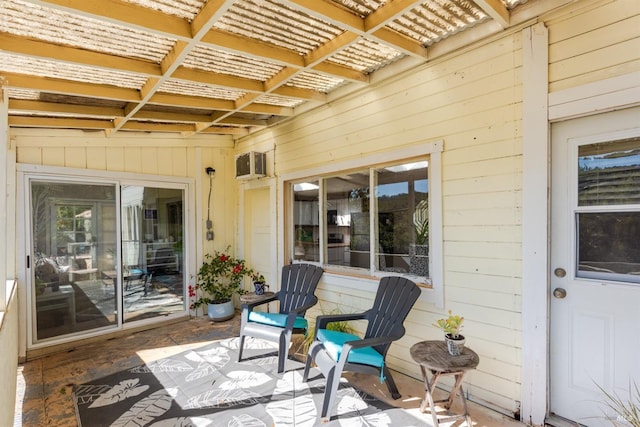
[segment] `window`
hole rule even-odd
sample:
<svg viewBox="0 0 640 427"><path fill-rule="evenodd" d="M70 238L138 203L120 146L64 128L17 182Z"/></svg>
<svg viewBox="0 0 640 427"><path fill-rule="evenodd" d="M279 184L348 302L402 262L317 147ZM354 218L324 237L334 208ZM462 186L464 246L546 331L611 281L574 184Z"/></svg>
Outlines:
<svg viewBox="0 0 640 427"><path fill-rule="evenodd" d="M433 250L441 246L440 182L433 186L429 176L440 176L440 143L426 144L429 149L422 152L422 156L402 157L385 156L388 162L380 164L378 156L362 159L361 164L370 160L371 164L353 167L353 162L345 162L342 168L327 171L320 169L315 176L303 176L287 180L293 199L293 221L290 227L290 258L294 260L319 263L338 273L342 270L366 270L372 277L391 273L411 275L417 281L434 285L434 278L440 284L441 263L439 255L434 258L432 254L441 254L441 250Z"/></svg>
<svg viewBox="0 0 640 427"><path fill-rule="evenodd" d="M576 270L579 277L638 283L640 279L640 215L640 194L638 190L640 171L640 137L621 140L582 145L578 147L576 230L578 254Z"/></svg>

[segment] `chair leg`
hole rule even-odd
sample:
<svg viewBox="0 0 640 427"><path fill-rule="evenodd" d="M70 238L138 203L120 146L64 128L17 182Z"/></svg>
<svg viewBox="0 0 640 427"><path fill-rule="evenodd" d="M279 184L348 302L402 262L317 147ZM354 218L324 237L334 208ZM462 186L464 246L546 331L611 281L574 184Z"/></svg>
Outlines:
<svg viewBox="0 0 640 427"><path fill-rule="evenodd" d="M323 402L323 406L321 414L321 418L328 418L328 420L331 420L331 415L340 381L342 371L338 372L339 370L337 366L335 366L326 374L326 382Z"/></svg>
<svg viewBox="0 0 640 427"><path fill-rule="evenodd" d="M315 359L315 356L322 347L319 341L314 341L309 347L305 363L305 367L304 369L302 382L307 382L310 369L312 363Z"/></svg>
<svg viewBox="0 0 640 427"><path fill-rule="evenodd" d="M243 348L244 347L245 335L240 334L240 339L238 351L238 362L241 362L242 358Z"/></svg>
<svg viewBox="0 0 640 427"><path fill-rule="evenodd" d="M389 370L385 365L383 368L385 379L386 384L389 391L393 399L398 399L402 396L401 395L398 390L395 382Z"/></svg>
<svg viewBox="0 0 640 427"><path fill-rule="evenodd" d="M286 360L288 359L288 353L292 332L290 331L284 331L280 336L279 350L278 361L278 373L284 372Z"/></svg>

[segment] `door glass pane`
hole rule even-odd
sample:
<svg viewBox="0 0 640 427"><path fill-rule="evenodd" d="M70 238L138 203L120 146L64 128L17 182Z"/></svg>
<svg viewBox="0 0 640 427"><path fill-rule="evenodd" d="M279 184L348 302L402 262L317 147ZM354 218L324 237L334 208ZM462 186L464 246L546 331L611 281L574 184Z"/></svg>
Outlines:
<svg viewBox="0 0 640 427"><path fill-rule="evenodd" d="M581 213L577 214L578 234L578 277L601 278L605 280L615 280L633 282L640 282L640 212L606 212L602 213Z"/></svg>
<svg viewBox="0 0 640 427"><path fill-rule="evenodd" d="M31 186L33 252L34 263L33 274L33 333L35 342L77 332L117 325L116 289L101 280L103 272L115 269L116 253L116 202L114 185L90 185L70 183L32 181Z"/></svg>
<svg viewBox="0 0 640 427"><path fill-rule="evenodd" d="M184 190L135 186L123 186L121 190L122 257L122 274L124 323L184 311L184 262L183 257L184 219ZM105 280L116 280L115 271L109 276Z"/></svg>
<svg viewBox="0 0 640 427"><path fill-rule="evenodd" d="M294 194L294 234L295 238L294 251L294 259L319 262L319 188L317 180L316 181L294 184L293 188Z"/></svg>
<svg viewBox="0 0 640 427"><path fill-rule="evenodd" d="M640 282L640 211L630 205L640 205L640 137L586 145L578 147L578 212L576 213L577 249L576 271L580 277L631 282Z"/></svg>
<svg viewBox="0 0 640 427"><path fill-rule="evenodd" d="M586 206L619 205L640 204L640 137L622 140L579 146L578 163L578 206Z"/></svg>

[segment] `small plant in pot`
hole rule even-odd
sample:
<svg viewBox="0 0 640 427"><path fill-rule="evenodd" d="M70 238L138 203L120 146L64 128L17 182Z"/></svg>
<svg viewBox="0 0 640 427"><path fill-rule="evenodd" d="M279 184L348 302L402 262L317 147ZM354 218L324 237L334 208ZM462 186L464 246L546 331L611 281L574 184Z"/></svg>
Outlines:
<svg viewBox="0 0 640 427"><path fill-rule="evenodd" d="M263 275L257 272L256 272L251 275L256 295L263 295L265 291L266 288L268 288L268 285L266 285L266 281Z"/></svg>
<svg viewBox="0 0 640 427"><path fill-rule="evenodd" d="M448 312L449 316L447 318L439 319L433 326L437 327L445 332L445 340L447 344L447 348L449 353L454 356L459 356L463 349L465 341L465 337L460 333L464 319L465 318L458 315L454 315L450 309Z"/></svg>
<svg viewBox="0 0 640 427"><path fill-rule="evenodd" d="M243 277L252 275L253 271L245 266L245 261L231 256L228 249L224 252L216 251L212 254L205 254L203 263L198 272L195 286L189 286L189 295L192 300L190 308L196 310L202 306L206 306L209 317L215 321L223 321L232 318L236 312L233 303L233 295L246 293L242 285Z"/></svg>

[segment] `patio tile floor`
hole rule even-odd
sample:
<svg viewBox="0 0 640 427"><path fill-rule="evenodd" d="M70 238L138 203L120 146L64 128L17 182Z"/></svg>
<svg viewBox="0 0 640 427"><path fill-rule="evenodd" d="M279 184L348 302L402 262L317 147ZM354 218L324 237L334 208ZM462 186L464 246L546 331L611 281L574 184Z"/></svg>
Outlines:
<svg viewBox="0 0 640 427"><path fill-rule="evenodd" d="M79 384L199 346L205 343L238 335L240 315L230 321L214 323L205 318L192 319L89 344L32 360L20 365L17 372L18 380L14 426L35 426L77 427L72 391L74 384ZM370 376L346 373L347 378L360 388L393 405L419 415L420 400L424 394L422 382L399 373L394 376L403 398L397 400L390 399L385 385ZM478 427L523 427L523 424L469 401L469 409L474 425ZM425 422L429 423L431 415L423 414ZM464 422L452 425L466 425Z"/></svg>

